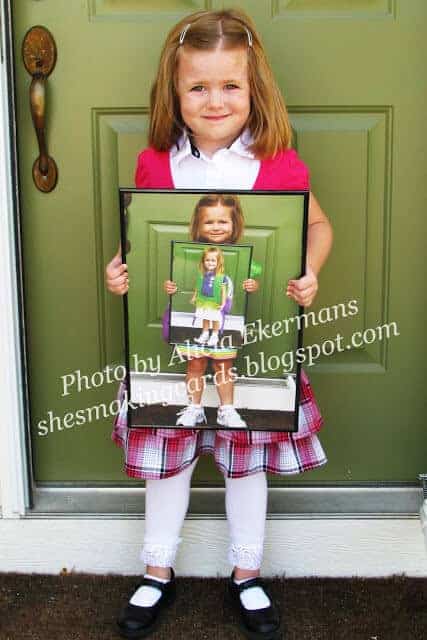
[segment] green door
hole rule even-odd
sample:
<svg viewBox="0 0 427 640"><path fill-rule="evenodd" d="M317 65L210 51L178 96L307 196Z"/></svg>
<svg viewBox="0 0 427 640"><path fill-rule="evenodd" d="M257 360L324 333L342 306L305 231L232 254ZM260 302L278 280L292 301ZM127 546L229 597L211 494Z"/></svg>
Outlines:
<svg viewBox="0 0 427 640"><path fill-rule="evenodd" d="M325 357L308 370L327 424L321 436L330 464L301 478L271 478L274 484L366 481L414 481L425 464L426 440L423 378L425 349L423 313L426 292L422 280L425 230L425 177L423 148L427 133L425 122L425 74L427 6L424 0L241 0L238 4L255 18L290 110L297 149L311 169L312 187L335 228L335 250L321 277L321 290L315 309L356 299L359 314L308 328L305 343L317 343L341 333L347 340L352 333L394 322L400 335ZM113 400L116 382L100 384L102 370L109 364L122 362L122 301L104 291L104 266L117 249L119 234L117 186L132 186L136 153L146 145L149 93L164 35L179 17L198 8L223 6L215 0L83 0L79 2L22 0L14 5L19 154L25 295L34 476L37 481L126 482L121 470L121 452L110 443L110 418L92 412L93 421L65 427L63 416ZM37 24L45 25L57 39L58 63L48 82L47 144L59 167L58 187L50 194L41 194L34 187L30 172L37 152L28 105L29 78L18 55L26 29ZM205 459L197 471L197 481L222 483L210 460ZM263 220L257 221L257 234L263 235Z"/></svg>

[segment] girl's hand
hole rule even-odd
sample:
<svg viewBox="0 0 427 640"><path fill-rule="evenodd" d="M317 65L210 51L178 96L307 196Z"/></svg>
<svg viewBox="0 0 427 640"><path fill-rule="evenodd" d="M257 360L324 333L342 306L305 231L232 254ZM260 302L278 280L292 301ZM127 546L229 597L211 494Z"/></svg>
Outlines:
<svg viewBox="0 0 427 640"><path fill-rule="evenodd" d="M257 280L253 279L246 279L243 283L243 288L246 292L251 293L258 291L259 287L259 283Z"/></svg>
<svg viewBox="0 0 427 640"><path fill-rule="evenodd" d="M177 286L175 282L168 280L163 283L164 292L165 291L168 295L172 295L175 294L177 290Z"/></svg>
<svg viewBox="0 0 427 640"><path fill-rule="evenodd" d="M129 286L128 269L127 264L122 262L121 248L107 265L105 271L105 282L108 290L117 295L123 295L128 292Z"/></svg>
<svg viewBox="0 0 427 640"><path fill-rule="evenodd" d="M285 294L292 298L300 305L308 308L312 303L318 291L318 282L317 277L311 267L307 266L306 275L296 280L289 280Z"/></svg>

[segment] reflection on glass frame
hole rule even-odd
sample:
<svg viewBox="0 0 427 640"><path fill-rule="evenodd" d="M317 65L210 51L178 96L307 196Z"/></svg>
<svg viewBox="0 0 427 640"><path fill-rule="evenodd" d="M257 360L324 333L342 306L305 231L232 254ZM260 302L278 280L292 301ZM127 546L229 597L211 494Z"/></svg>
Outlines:
<svg viewBox="0 0 427 640"><path fill-rule="evenodd" d="M120 189L123 258L128 264L130 287L124 299L125 341L128 400L128 423L130 428L179 428L286 431L297 431L300 366L295 355L302 344L302 325L294 321L303 309L285 295L287 281L304 273L308 208L308 192L180 191ZM231 211L230 203L237 202L242 218L239 241L215 243L191 236L195 212L205 215L207 197L221 199ZM186 406L199 399L204 411L187 420ZM219 405L232 405L234 411L224 416Z"/></svg>

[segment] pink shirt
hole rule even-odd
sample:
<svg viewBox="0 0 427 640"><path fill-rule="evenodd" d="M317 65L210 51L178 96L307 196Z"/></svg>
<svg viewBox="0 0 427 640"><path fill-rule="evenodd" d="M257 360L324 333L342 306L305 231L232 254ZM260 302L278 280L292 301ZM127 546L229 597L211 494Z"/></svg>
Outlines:
<svg viewBox="0 0 427 640"><path fill-rule="evenodd" d="M295 150L289 149L280 152L274 157L261 161L258 175L253 186L253 190L309 190L309 173L307 167L301 160ZM138 155L137 165L135 175L135 184L137 188L168 189L174 189L170 163L170 151L161 152L149 147Z"/></svg>

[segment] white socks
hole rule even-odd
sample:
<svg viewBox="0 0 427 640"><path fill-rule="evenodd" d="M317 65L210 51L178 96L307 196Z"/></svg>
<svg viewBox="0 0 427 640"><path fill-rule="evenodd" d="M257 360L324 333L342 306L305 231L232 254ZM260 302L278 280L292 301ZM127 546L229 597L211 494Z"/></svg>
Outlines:
<svg viewBox="0 0 427 640"><path fill-rule="evenodd" d="M269 607L271 603L269 598L261 587L255 586L257 587L252 587L244 591L240 594L240 598L243 605L245 609L252 610L256 610L264 608ZM239 585L252 578L247 578L240 580L234 580L235 584Z"/></svg>
<svg viewBox="0 0 427 640"><path fill-rule="evenodd" d="M154 605L160 598L162 594L159 590L154 587L147 585L143 585L139 587L133 595L130 600L130 604L137 606L144 607L150 607ZM168 583L170 580L157 577L149 574L145 574L143 578L149 578L157 581L164 584Z"/></svg>
<svg viewBox="0 0 427 640"><path fill-rule="evenodd" d="M240 593L240 598L244 607L249 610L256 610L270 606L270 600L261 587L252 587ZM130 600L130 604L142 607L151 607L160 599L161 595L159 590L148 585L143 585L136 590ZM170 580L156 577L146 573L143 577L152 579L164 584L168 583ZM251 578L247 578L242 580L234 580L235 584L240 585Z"/></svg>

